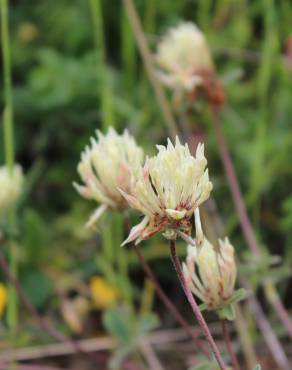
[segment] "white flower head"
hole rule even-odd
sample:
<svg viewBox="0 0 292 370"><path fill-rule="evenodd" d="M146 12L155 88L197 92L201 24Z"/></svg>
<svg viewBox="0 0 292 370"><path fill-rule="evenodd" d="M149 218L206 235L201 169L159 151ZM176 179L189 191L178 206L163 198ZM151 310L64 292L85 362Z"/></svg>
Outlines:
<svg viewBox="0 0 292 370"><path fill-rule="evenodd" d="M0 169L0 216L3 216L8 210L11 207L17 202L21 194L24 180L22 169L20 165L15 165L10 173L9 169L5 166L1 166Z"/></svg>
<svg viewBox="0 0 292 370"><path fill-rule="evenodd" d="M164 231L164 236L169 239L176 238L177 234L181 236L186 236L190 234L191 228L191 218L196 208L200 206L209 196L212 189L212 184L209 180L207 165L207 161L204 155L204 144L199 144L197 148L195 157L191 155L187 144L182 145L177 136L175 145L168 139L167 146L157 146L158 154L151 158L147 159L145 164L138 175L131 194L127 194L122 192L132 208L139 210L145 216L141 223L132 229L128 238L124 244L134 240L138 243L142 240L146 239L160 231Z"/></svg>
<svg viewBox="0 0 292 370"><path fill-rule="evenodd" d="M92 137L90 145L85 148L81 155L81 160L78 165L78 172L84 184L80 185L76 183L73 184L80 195L87 199L91 199L102 204L91 217L87 226L93 225L104 211L108 207L113 209L122 210L129 207L127 203L121 194L119 189L127 193L131 193L131 189L135 176L143 161L144 155L143 150L136 143L134 139L126 129L121 136L111 127L105 136L101 132L97 131L97 139Z"/></svg>
<svg viewBox="0 0 292 370"><path fill-rule="evenodd" d="M203 33L198 29L196 25L190 22L184 22L175 27L170 29L162 39L157 47L157 52L155 58L160 70L158 75L162 83L174 89L181 90L191 91L197 86L201 85L204 82L200 72L210 71L214 70L211 57L207 43Z"/></svg>
<svg viewBox="0 0 292 370"><path fill-rule="evenodd" d="M187 282L190 285L192 292L206 304L209 310L219 310L224 307L233 294L237 274L237 270L234 255L234 249L227 237L223 240L219 240L219 251L216 251L209 241L204 237L202 248L199 249L189 245L187 259L183 266L184 275Z"/></svg>

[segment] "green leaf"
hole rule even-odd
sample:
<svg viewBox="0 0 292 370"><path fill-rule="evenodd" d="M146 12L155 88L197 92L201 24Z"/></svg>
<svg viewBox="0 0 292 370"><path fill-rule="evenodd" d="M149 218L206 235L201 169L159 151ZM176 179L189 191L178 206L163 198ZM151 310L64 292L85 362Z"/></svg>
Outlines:
<svg viewBox="0 0 292 370"><path fill-rule="evenodd" d="M199 305L199 307L201 312L206 311L208 309L208 305L205 303L203 303Z"/></svg>
<svg viewBox="0 0 292 370"><path fill-rule="evenodd" d="M229 300L229 303L232 304L236 303L247 298L247 297L250 293L245 289L243 288L239 288L241 289L236 290L233 294Z"/></svg>
<svg viewBox="0 0 292 370"><path fill-rule="evenodd" d="M23 237L22 241L25 248L26 252L25 256L27 261L27 264L32 265L36 265L39 263L43 253L43 249L45 246L48 236L47 227L41 217L32 209L26 209L23 215Z"/></svg>
<svg viewBox="0 0 292 370"><path fill-rule="evenodd" d="M103 318L103 323L107 331L113 336L119 340L123 344L127 343L131 343L132 337L132 324L131 319L129 315L126 311L122 312L117 307L112 309L108 310L104 313Z"/></svg>
<svg viewBox="0 0 292 370"><path fill-rule="evenodd" d="M235 315L234 306L233 308L232 304L228 304L223 308L222 309L217 311L220 318L221 319L223 320L226 319L230 321L233 321L235 319Z"/></svg>
<svg viewBox="0 0 292 370"><path fill-rule="evenodd" d="M262 365L258 364L252 369L255 370L261 370L261 366Z"/></svg>
<svg viewBox="0 0 292 370"><path fill-rule="evenodd" d="M40 308L44 306L52 291L53 284L50 278L44 273L38 270L34 270L26 274L22 279L22 285L31 303L38 308Z"/></svg>
<svg viewBox="0 0 292 370"><path fill-rule="evenodd" d="M199 364L194 366L187 370L213 370L218 369L218 365L214 362L207 361L209 362L204 361Z"/></svg>
<svg viewBox="0 0 292 370"><path fill-rule="evenodd" d="M159 324L159 321L158 316L153 313L147 313L140 317L137 323L136 335L139 337L142 337L146 335L151 331L156 328Z"/></svg>

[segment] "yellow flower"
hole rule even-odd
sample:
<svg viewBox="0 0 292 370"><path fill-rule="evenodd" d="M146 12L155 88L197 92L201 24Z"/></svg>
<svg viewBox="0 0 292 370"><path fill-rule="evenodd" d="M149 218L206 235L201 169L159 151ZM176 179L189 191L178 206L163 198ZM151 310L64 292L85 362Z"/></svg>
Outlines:
<svg viewBox="0 0 292 370"><path fill-rule="evenodd" d="M5 286L1 283L0 284L0 316L1 318L3 314L6 306L7 300L7 291Z"/></svg>
<svg viewBox="0 0 292 370"><path fill-rule="evenodd" d="M204 144L199 144L197 148L195 158L191 154L187 144L182 145L177 136L175 145L173 145L169 139L167 146L157 146L159 154L147 160L143 168L141 167L140 172L137 176L131 194L126 194L123 190L122 192L132 208L139 210L145 216L141 223L135 226L131 231L129 236L123 244L136 240L136 244L145 239L160 231L164 231L164 236L168 239L175 239L178 234L189 241L188 236L191 230L191 218L195 211L209 196L212 189L212 183L209 181L208 170L206 169L207 161L204 155Z"/></svg>
<svg viewBox="0 0 292 370"><path fill-rule="evenodd" d="M100 277L93 277L90 281L90 290L93 302L96 308L101 309L105 309L110 307L114 305L117 301L118 297L118 293L116 289L109 284L108 284L106 280Z"/></svg>
<svg viewBox="0 0 292 370"><path fill-rule="evenodd" d="M233 294L237 271L234 255L234 249L227 237L223 240L219 240L219 251L217 252L208 240L204 237L201 248L199 249L192 246L188 246L188 253L186 261L183 265L184 275L187 282L190 286L193 293L205 303L206 303L209 310L218 310L224 307Z"/></svg>
<svg viewBox="0 0 292 370"><path fill-rule="evenodd" d="M11 174L5 165L0 168L0 216L4 216L8 209L16 203L21 193L23 184L23 176L22 169L19 165L15 165Z"/></svg>
<svg viewBox="0 0 292 370"><path fill-rule="evenodd" d="M160 69L158 76L162 83L174 89L190 91L204 82L200 72L202 72L213 70L213 66L211 57L207 43L203 33L192 22L186 22L180 24L176 27L170 29L157 46L156 61Z"/></svg>
<svg viewBox="0 0 292 370"><path fill-rule="evenodd" d="M143 150L136 143L133 137L125 130L122 135L118 135L114 129L110 128L106 136L97 131L97 140L91 137L91 145L86 147L84 152L81 155L81 160L78 166L78 172L84 184L80 185L76 183L73 184L80 195L87 199L92 199L101 204L92 216L86 226L92 226L107 208L122 210L128 207L127 203L118 189L120 189L126 192L131 192L131 188L134 177L143 160L144 156Z"/></svg>

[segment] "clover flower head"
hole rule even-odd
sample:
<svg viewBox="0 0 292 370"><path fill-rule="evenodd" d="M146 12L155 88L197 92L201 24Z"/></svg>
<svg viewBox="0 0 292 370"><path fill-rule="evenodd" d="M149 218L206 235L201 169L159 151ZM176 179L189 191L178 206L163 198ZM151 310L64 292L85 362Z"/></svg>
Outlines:
<svg viewBox="0 0 292 370"><path fill-rule="evenodd" d="M81 155L81 160L78 165L78 172L83 182L82 185L75 183L73 184L80 195L87 199L91 199L101 204L90 218L86 226L92 226L100 216L108 207L114 209L121 210L125 209L129 206L121 194L119 189L130 194L135 175L142 163L144 157L143 150L136 143L134 139L126 129L121 136L111 127L107 134L103 135L101 132L97 131L97 138L92 137L90 145L85 148Z"/></svg>
<svg viewBox="0 0 292 370"><path fill-rule="evenodd" d="M163 84L174 89L181 90L191 91L197 86L201 85L204 82L200 72L213 71L213 66L211 57L207 43L203 33L198 29L196 25L190 22L184 22L175 27L170 29L162 39L157 47L156 62L160 69L158 75L158 76Z"/></svg>
<svg viewBox="0 0 292 370"><path fill-rule="evenodd" d="M15 165L10 173L9 169L5 166L1 166L0 169L0 216L4 216L8 209L14 205L18 200L21 194L23 185L24 178L21 166L19 165Z"/></svg>
<svg viewBox="0 0 292 370"><path fill-rule="evenodd" d="M183 268L184 274L187 284L190 284L192 292L206 304L209 310L220 310L227 304L233 295L237 272L237 270L234 255L234 249L227 237L223 240L219 240L219 251L216 251L211 243L204 237L203 246L199 249L189 245L186 263L183 264Z"/></svg>
<svg viewBox="0 0 292 370"><path fill-rule="evenodd" d="M209 196L212 189L212 184L209 180L207 165L207 161L204 155L204 144L199 144L197 148L195 157L191 155L187 144L182 145L177 136L175 145L168 139L167 146L157 145L158 154L151 158L147 158L144 167L141 167L132 189L132 193L128 194L122 190L122 192L131 207L140 211L145 216L140 224L139 224L132 229L129 236L123 244L136 240L136 244L145 239L160 231L164 231L164 236L168 239L174 239L179 235L188 241L191 230L191 218L194 212Z"/></svg>

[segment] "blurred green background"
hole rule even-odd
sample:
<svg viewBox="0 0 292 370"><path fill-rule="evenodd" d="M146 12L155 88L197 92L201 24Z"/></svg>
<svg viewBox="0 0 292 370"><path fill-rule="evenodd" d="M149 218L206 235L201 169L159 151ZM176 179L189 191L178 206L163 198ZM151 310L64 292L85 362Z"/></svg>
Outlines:
<svg viewBox="0 0 292 370"><path fill-rule="evenodd" d="M20 235L17 251L20 280L33 302L43 312L54 312L59 304L55 294L57 282L69 290L74 290L74 278L84 281L101 272L97 260L100 239L84 230L84 225L95 204L82 200L72 187L72 182L78 180L76 168L81 152L97 128L104 130L112 124L120 133L126 126L150 155L155 151L155 144L165 142L168 133L136 47L127 17L120 1L71 0L47 1L14 1L10 5L10 18L13 88L15 119L16 159L23 165L27 178L26 191L21 203L18 215ZM228 104L222 114L224 128L250 215L260 241L274 254L280 254L291 268L292 246L292 168L291 164L292 152L292 60L291 49L292 27L292 4L285 0L232 0L210 1L136 0L136 4L150 45L154 52L157 39L170 27L183 20L195 22L207 37L219 75L225 83ZM214 185L213 195L226 230L238 250L246 249L220 161L208 111L202 103L192 123L192 131L196 134L204 135L210 175ZM145 245L146 254L155 261L156 254L169 255L160 236ZM174 280L166 260L158 269L154 262L153 266L166 286ZM291 305L291 286L287 283L282 292L285 303ZM102 220L101 230L107 228L115 220ZM4 162L3 144L0 140L0 163ZM3 89L0 91L3 108ZM23 340L31 334L25 333Z"/></svg>

